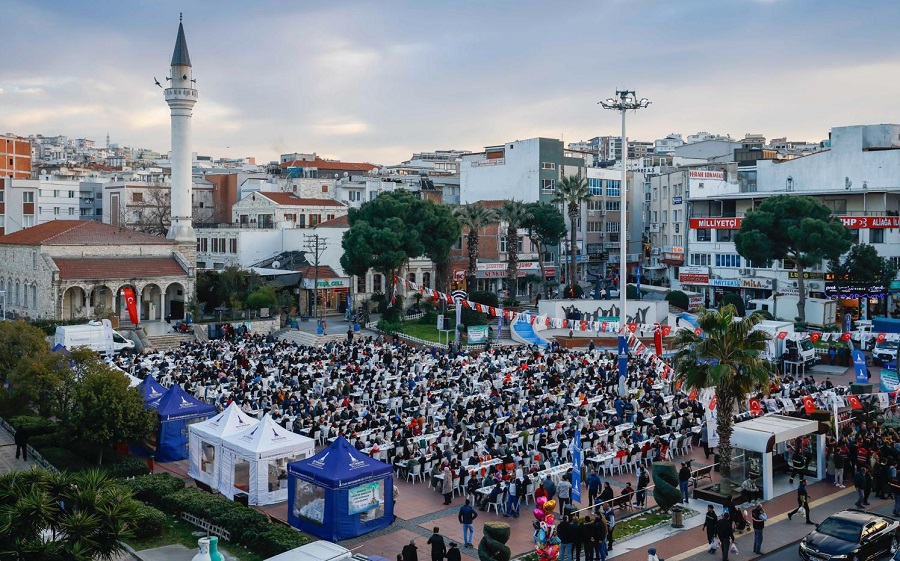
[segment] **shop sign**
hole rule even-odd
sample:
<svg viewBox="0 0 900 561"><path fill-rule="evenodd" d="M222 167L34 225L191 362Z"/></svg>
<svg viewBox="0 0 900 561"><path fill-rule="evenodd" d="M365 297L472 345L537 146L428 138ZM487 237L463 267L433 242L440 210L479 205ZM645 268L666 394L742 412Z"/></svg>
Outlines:
<svg viewBox="0 0 900 561"><path fill-rule="evenodd" d="M883 297L887 290L883 284L867 282L849 283L829 283L825 285L824 291L828 296L852 299L872 297Z"/></svg>
<svg viewBox="0 0 900 561"><path fill-rule="evenodd" d="M315 286L320 289L328 289L349 288L350 285L349 278L338 278L336 279L319 279L317 284ZM305 289L313 289L315 281L315 279L308 279L304 278L302 282L302 287Z"/></svg>
<svg viewBox="0 0 900 561"><path fill-rule="evenodd" d="M740 281L737 279L709 279L709 286L720 287L729 287L736 288L740 287Z"/></svg>
<svg viewBox="0 0 900 561"><path fill-rule="evenodd" d="M834 280L834 276L832 273L812 272L803 272L803 278L809 280L809 279L816 280ZM800 277L797 271L790 271L788 275L792 280Z"/></svg>
<svg viewBox="0 0 900 561"><path fill-rule="evenodd" d="M698 295L696 296L689 296L689 310L695 310L701 308L703 305L703 297Z"/></svg>
<svg viewBox="0 0 900 561"><path fill-rule="evenodd" d="M743 218L737 217L722 217L716 218L708 217L706 218L691 218L689 221L689 227L692 229L739 229Z"/></svg>
<svg viewBox="0 0 900 561"><path fill-rule="evenodd" d="M853 229L879 229L900 228L900 217L896 216L880 216L876 217L854 216L840 216L836 217L848 228ZM707 218L691 218L688 226L692 229L739 229L742 222L742 217L719 217L717 218L709 217Z"/></svg>
<svg viewBox="0 0 900 561"><path fill-rule="evenodd" d="M725 172L721 171L701 170L689 170L689 178L694 179L704 179L725 180Z"/></svg>
<svg viewBox="0 0 900 561"><path fill-rule="evenodd" d="M683 284L705 285L709 284L709 275L706 273L700 274L681 272L679 274L679 282Z"/></svg>
<svg viewBox="0 0 900 561"><path fill-rule="evenodd" d="M495 166L500 165L505 165L505 158L491 158L489 159L473 161L471 163L471 167Z"/></svg>
<svg viewBox="0 0 900 561"><path fill-rule="evenodd" d="M740 281L740 287L746 289L756 289L773 290L773 280L769 278L742 278Z"/></svg>
<svg viewBox="0 0 900 561"><path fill-rule="evenodd" d="M501 263L480 263L477 265L476 278L506 278L507 274L507 263ZM517 268L517 277L523 277L529 274L540 275L540 264L535 261L530 262L519 262ZM554 276L556 272L554 267L545 267L545 272L546 276Z"/></svg>
<svg viewBox="0 0 900 561"><path fill-rule="evenodd" d="M672 200L672 204L675 205L681 205L683 201L682 197L680 196L674 196Z"/></svg>
<svg viewBox="0 0 900 561"><path fill-rule="evenodd" d="M900 290L900 280L892 280L889 285L889 289L892 290Z"/></svg>

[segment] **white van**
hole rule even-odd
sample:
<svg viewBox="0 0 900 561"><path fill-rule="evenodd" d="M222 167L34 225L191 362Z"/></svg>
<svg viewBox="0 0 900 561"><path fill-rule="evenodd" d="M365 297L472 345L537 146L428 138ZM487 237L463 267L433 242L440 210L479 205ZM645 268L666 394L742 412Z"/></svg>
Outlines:
<svg viewBox="0 0 900 561"><path fill-rule="evenodd" d="M342 561L351 559L352 555L351 551L341 546L325 540L318 540L267 559L264 561Z"/></svg>
<svg viewBox="0 0 900 561"><path fill-rule="evenodd" d="M92 321L87 324L77 325L57 326L53 345L60 345L70 350L80 347L87 347L101 354L106 354L108 345L107 340L106 330L111 331L113 352L116 353L124 349L134 349L135 343L112 329L111 325L107 327L101 321Z"/></svg>

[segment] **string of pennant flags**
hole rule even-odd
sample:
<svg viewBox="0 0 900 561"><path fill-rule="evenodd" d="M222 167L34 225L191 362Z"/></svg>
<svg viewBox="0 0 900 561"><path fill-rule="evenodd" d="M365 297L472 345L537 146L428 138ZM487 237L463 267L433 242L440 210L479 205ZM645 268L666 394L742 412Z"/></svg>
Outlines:
<svg viewBox="0 0 900 561"><path fill-rule="evenodd" d="M402 286L409 292L417 292L434 301L455 304L458 300L461 306L494 317L501 317L509 323L515 320L526 321L531 325L542 325L554 329L571 329L578 332L607 333L616 334L621 332L619 321L601 321L577 320L511 311L471 301L456 295L442 292L420 285L407 279L401 279L395 276L393 280L395 287ZM627 332L641 336L649 336L659 330L664 338L669 336L672 329L670 325L631 323L627 323L624 328ZM808 333L812 342L825 341L838 341L849 342L852 337L851 332L817 332ZM878 333L873 335L877 342L894 341L900 340L900 333ZM784 340L790 335L789 331L779 331L774 334L777 339ZM692 329L698 336L702 334L702 328ZM391 300L391 305L396 305L396 295Z"/></svg>

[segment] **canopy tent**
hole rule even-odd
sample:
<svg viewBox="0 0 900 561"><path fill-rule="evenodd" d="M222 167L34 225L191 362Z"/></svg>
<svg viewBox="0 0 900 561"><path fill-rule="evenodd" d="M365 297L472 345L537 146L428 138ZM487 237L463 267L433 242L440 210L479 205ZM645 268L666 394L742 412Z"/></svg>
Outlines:
<svg viewBox="0 0 900 561"><path fill-rule="evenodd" d="M257 425L245 431L223 438L222 443L222 457L219 482L219 491L232 500L236 493L243 492L248 495L248 504L257 505L271 504L283 501L287 498L287 466L289 462L311 456L314 452L315 440L294 433L278 425L269 415L265 415Z"/></svg>
<svg viewBox="0 0 900 561"><path fill-rule="evenodd" d="M159 401L167 391L162 385L158 383L152 375L148 375L138 386L138 390L143 398L145 408L157 408Z"/></svg>
<svg viewBox="0 0 900 561"><path fill-rule="evenodd" d="M389 526L393 519L393 469L390 465L374 459L358 451L340 435L330 446L312 457L302 461L291 463L288 467L288 521L291 526L325 539L333 541L348 539Z"/></svg>
<svg viewBox="0 0 900 561"><path fill-rule="evenodd" d="M209 418L216 412L215 406L204 403L187 394L179 384L174 384L154 405L152 402L144 406L156 409L159 415L160 425L157 442L156 459L161 462L170 462L188 458L187 440L187 428L189 424Z"/></svg>
<svg viewBox="0 0 900 561"><path fill-rule="evenodd" d="M259 421L250 417L241 410L234 401L229 407L217 415L204 421L189 425L189 450L190 462L188 474L196 480L207 484L214 490L218 490L221 467L222 447L223 439L254 427Z"/></svg>

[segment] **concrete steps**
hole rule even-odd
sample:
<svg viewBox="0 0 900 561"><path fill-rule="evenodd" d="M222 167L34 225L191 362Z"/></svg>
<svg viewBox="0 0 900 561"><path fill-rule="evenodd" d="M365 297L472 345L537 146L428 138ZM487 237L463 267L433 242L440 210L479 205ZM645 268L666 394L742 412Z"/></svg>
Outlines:
<svg viewBox="0 0 900 561"><path fill-rule="evenodd" d="M341 342L346 340L346 333L339 333L324 335L320 335L298 330L288 330L276 336L280 340L294 342L300 345L315 346L322 346L330 342Z"/></svg>
<svg viewBox="0 0 900 561"><path fill-rule="evenodd" d="M166 350L178 347L183 342L189 342L195 339L193 333L180 334L176 333L171 334L150 336L147 337L152 348L156 350Z"/></svg>

